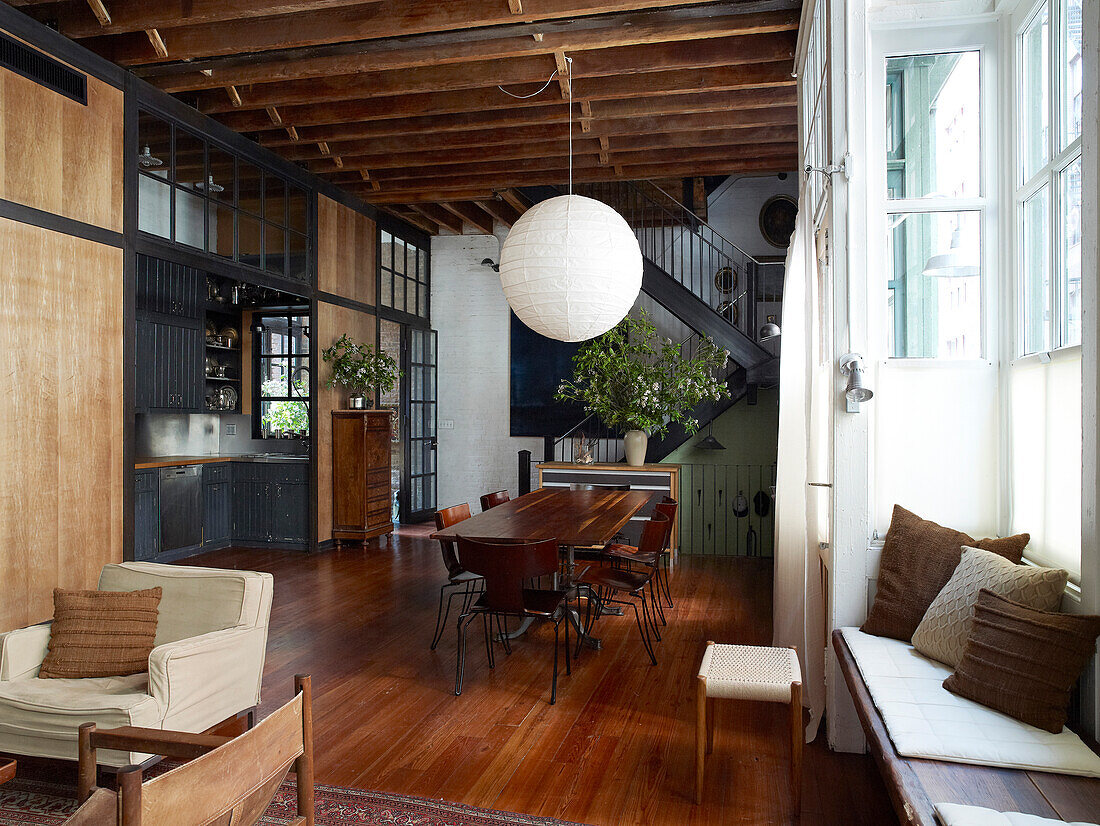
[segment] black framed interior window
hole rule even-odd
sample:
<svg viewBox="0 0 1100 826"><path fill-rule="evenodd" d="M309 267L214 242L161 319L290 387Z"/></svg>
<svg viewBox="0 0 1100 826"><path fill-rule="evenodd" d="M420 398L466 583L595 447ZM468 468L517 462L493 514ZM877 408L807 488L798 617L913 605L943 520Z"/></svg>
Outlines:
<svg viewBox="0 0 1100 826"><path fill-rule="evenodd" d="M309 378L309 315L302 311L255 314L252 324L253 357L252 384L254 435L258 437L285 432L309 434L310 383Z"/></svg>
<svg viewBox="0 0 1100 826"><path fill-rule="evenodd" d="M140 231L281 277L306 282L310 280L308 197L306 190L194 132L143 110L138 117L138 223Z"/></svg>
<svg viewBox="0 0 1100 826"><path fill-rule="evenodd" d="M418 318L429 319L430 279L430 253L428 249L384 230L379 230L379 301L381 305Z"/></svg>

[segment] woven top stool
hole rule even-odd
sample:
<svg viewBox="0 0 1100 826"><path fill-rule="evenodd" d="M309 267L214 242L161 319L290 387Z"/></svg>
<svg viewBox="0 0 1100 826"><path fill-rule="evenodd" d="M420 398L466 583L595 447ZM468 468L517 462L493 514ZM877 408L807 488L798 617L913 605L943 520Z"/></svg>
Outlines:
<svg viewBox="0 0 1100 826"><path fill-rule="evenodd" d="M794 816L798 818L801 798L803 725L800 665L794 648L717 644L709 640L698 672L697 709L695 803L702 803L705 754L713 751L714 699L728 699L782 703L789 706L791 757L790 781Z"/></svg>

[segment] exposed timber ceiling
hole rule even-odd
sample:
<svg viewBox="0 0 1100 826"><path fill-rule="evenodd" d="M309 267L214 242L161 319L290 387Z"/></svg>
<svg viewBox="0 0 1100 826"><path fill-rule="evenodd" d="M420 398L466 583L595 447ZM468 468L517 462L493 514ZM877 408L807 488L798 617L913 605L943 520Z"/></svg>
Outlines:
<svg viewBox="0 0 1100 826"><path fill-rule="evenodd" d="M527 205L513 190L527 184L562 184L567 177L569 144L567 86L561 74L541 93L522 100L504 94L498 84L518 95L531 95L572 57L574 179L578 181L678 179L794 170L797 161L796 91L792 71L801 0L763 0L685 4L680 0L259 0L64 0L7 0L15 6L229 126L347 190L426 229L492 227L493 217L510 224Z"/></svg>

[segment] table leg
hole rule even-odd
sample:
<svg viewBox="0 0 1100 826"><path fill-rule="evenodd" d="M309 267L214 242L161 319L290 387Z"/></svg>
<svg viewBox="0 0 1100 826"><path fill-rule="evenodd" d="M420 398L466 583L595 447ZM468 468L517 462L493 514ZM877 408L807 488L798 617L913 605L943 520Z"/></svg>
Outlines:
<svg viewBox="0 0 1100 826"><path fill-rule="evenodd" d="M514 639L524 635L534 620L530 617L526 617L521 622L519 626L514 631L510 631L502 635L498 635L498 641L502 638Z"/></svg>

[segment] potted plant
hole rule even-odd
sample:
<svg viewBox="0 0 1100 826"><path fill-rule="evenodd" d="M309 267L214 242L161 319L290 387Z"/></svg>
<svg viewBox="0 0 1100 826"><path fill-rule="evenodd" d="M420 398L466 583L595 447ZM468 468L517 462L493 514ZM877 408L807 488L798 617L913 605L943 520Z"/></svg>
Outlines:
<svg viewBox="0 0 1100 826"><path fill-rule="evenodd" d="M342 386L349 391L349 407L353 409L365 409L368 405L367 398L376 388L383 394L391 392L400 374L395 360L382 349L354 342L345 334L331 346L322 350L322 361L331 364L332 373L328 383L329 387Z"/></svg>
<svg viewBox="0 0 1100 826"><path fill-rule="evenodd" d="M681 346L658 336L655 326L643 310L638 318L628 317L610 331L584 344L574 358L573 379L562 382L555 397L561 401L581 401L587 413L595 413L607 426L623 430L628 465L643 466L649 435L664 436L671 422L678 422L691 434L698 429L698 421L690 414L694 407L705 399L719 400L730 395L728 389L715 373L727 363L729 352L720 349L706 336L701 337L693 352L685 353Z"/></svg>

